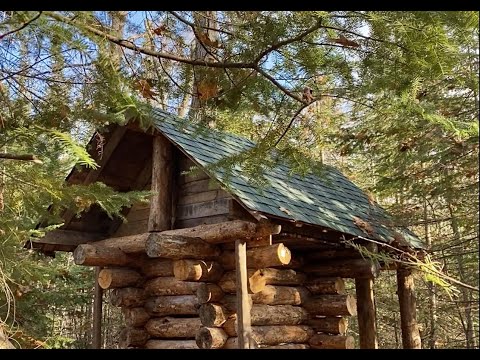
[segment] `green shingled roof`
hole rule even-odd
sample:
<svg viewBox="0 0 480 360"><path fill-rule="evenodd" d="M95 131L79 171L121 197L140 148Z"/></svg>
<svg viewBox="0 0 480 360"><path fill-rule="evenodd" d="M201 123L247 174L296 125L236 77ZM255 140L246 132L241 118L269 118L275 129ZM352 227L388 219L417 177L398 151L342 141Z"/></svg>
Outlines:
<svg viewBox="0 0 480 360"><path fill-rule="evenodd" d="M222 183L228 185L227 190L237 197L247 208L264 214L309 224L318 225L352 235L375 239L389 243L400 234L412 247L423 248L424 244L417 236L406 228L392 227L387 225L390 219L389 215L379 206L370 202L366 194L336 169L330 166L325 166L321 176L310 174L303 177L290 171L286 165L278 165L264 175L268 184L260 189L252 184L237 164L233 169L227 183L225 172L220 168L214 169L215 178ZM153 116L156 127L167 137L201 166L211 165L223 158L254 147L254 142L238 136L206 128L200 128L162 110L154 109ZM373 236L366 233L353 222L356 217L373 226Z"/></svg>

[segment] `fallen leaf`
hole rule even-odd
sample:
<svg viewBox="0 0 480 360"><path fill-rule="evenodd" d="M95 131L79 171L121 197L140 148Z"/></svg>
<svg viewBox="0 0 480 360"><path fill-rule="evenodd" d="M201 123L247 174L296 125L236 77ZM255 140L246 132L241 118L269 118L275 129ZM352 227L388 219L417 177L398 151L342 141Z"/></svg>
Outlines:
<svg viewBox="0 0 480 360"><path fill-rule="evenodd" d="M373 235L374 234L374 230L372 225L369 223L357 217L353 216L353 223L365 233L369 235Z"/></svg>
<svg viewBox="0 0 480 360"><path fill-rule="evenodd" d="M291 216L292 215L290 211L287 209L283 207L279 207L279 210L285 213L286 213L286 214Z"/></svg>

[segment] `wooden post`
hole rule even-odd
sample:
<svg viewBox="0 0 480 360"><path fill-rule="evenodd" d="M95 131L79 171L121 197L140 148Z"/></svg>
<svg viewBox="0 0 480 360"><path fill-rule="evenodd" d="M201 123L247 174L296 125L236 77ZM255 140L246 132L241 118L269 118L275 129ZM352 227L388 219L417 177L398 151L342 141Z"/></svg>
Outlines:
<svg viewBox="0 0 480 360"><path fill-rule="evenodd" d="M98 280L99 275L102 268L97 266L95 270L95 278L94 299L93 322L93 336L92 349L101 349L102 340L101 338L101 334L102 306L103 290L100 286Z"/></svg>
<svg viewBox="0 0 480 360"><path fill-rule="evenodd" d="M401 266L397 269L397 292L399 300L403 349L421 349L421 340L416 320L416 299L414 291L414 282L411 270Z"/></svg>
<svg viewBox="0 0 480 360"><path fill-rule="evenodd" d="M373 279L364 278L364 279L357 278L355 281L357 304L358 325L359 329L360 347L362 349L377 349L378 346L376 330L375 311L375 305L373 287Z"/></svg>
<svg viewBox="0 0 480 360"><path fill-rule="evenodd" d="M250 349L252 332L251 329L251 319L247 279L246 243L245 241L240 240L236 240L235 245L236 280L237 309L238 329L238 348L243 349Z"/></svg>
<svg viewBox="0 0 480 360"><path fill-rule="evenodd" d="M158 135L153 138L152 163L152 182L151 189L155 194L152 196L148 223L148 231L161 231L171 229L172 213L172 200L171 196L173 183L173 173L172 146L167 138L162 135Z"/></svg>

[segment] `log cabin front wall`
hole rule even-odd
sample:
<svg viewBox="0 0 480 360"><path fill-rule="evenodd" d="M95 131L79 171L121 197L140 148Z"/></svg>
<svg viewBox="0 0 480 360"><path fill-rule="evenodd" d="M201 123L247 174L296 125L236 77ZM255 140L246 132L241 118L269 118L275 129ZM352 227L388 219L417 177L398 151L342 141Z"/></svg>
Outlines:
<svg viewBox="0 0 480 360"><path fill-rule="evenodd" d="M87 259L82 265L98 265L88 260L88 256L106 256L115 261L100 262L103 268L98 275L98 282L103 289L111 291L111 303L122 308L126 325L121 336L121 346L127 348L236 348L240 345L247 348L354 348L353 338L347 335L348 317L359 314L360 348L376 348L375 307L373 296L373 279L378 275L379 265L361 258L358 253L339 244L341 237L339 233L306 225L299 227L271 217L269 222L283 225L281 233L268 233L256 238L237 239L237 245L231 240L209 245L207 241L196 247L194 243L198 239L180 236L167 239L171 246L184 240L185 248L210 250L157 257L143 247L123 248L119 244L127 238L137 238L146 243L149 230L160 234L167 229L189 229L204 225L226 224L240 220L258 224L256 219L231 195L201 169L189 172L196 164L176 147L171 146L170 203L169 223L159 228L149 227L152 217L150 204L136 204L125 210L127 222L107 222L97 214L88 227L79 220L71 219L71 229L86 230L92 235L100 222L109 240L78 246L75 252ZM140 189L163 190L152 185L152 153L143 147L143 167L125 162L137 175L121 182L116 185L119 190ZM234 252L244 252L248 281L247 296L242 295L238 305L235 294L239 293L236 263L241 264ZM243 313L249 307L250 322L239 324L242 339L237 335L237 315L240 305ZM345 293L344 278L356 279L358 297ZM100 180L115 181L111 170L97 175ZM410 328L415 325L415 313L410 310L409 319ZM155 143L151 135L143 134L151 147ZM138 142L140 133L135 132L133 143ZM406 341L403 347L418 347L418 343L411 345ZM112 152L112 159L119 158L119 153ZM246 241L243 251L239 242ZM127 131L123 136L131 136L133 132ZM122 154L129 148L124 145ZM402 308L409 308L411 301ZM407 333L405 339L413 337Z"/></svg>

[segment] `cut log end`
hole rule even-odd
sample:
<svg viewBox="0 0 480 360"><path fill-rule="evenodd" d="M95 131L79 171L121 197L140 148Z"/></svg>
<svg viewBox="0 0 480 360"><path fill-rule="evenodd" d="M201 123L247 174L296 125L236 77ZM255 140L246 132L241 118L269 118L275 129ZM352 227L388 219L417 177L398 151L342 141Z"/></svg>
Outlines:
<svg viewBox="0 0 480 360"><path fill-rule="evenodd" d="M196 333L196 343L199 348L204 349L213 349L222 348L225 344L228 338L228 336L225 331L220 328L203 327Z"/></svg>

